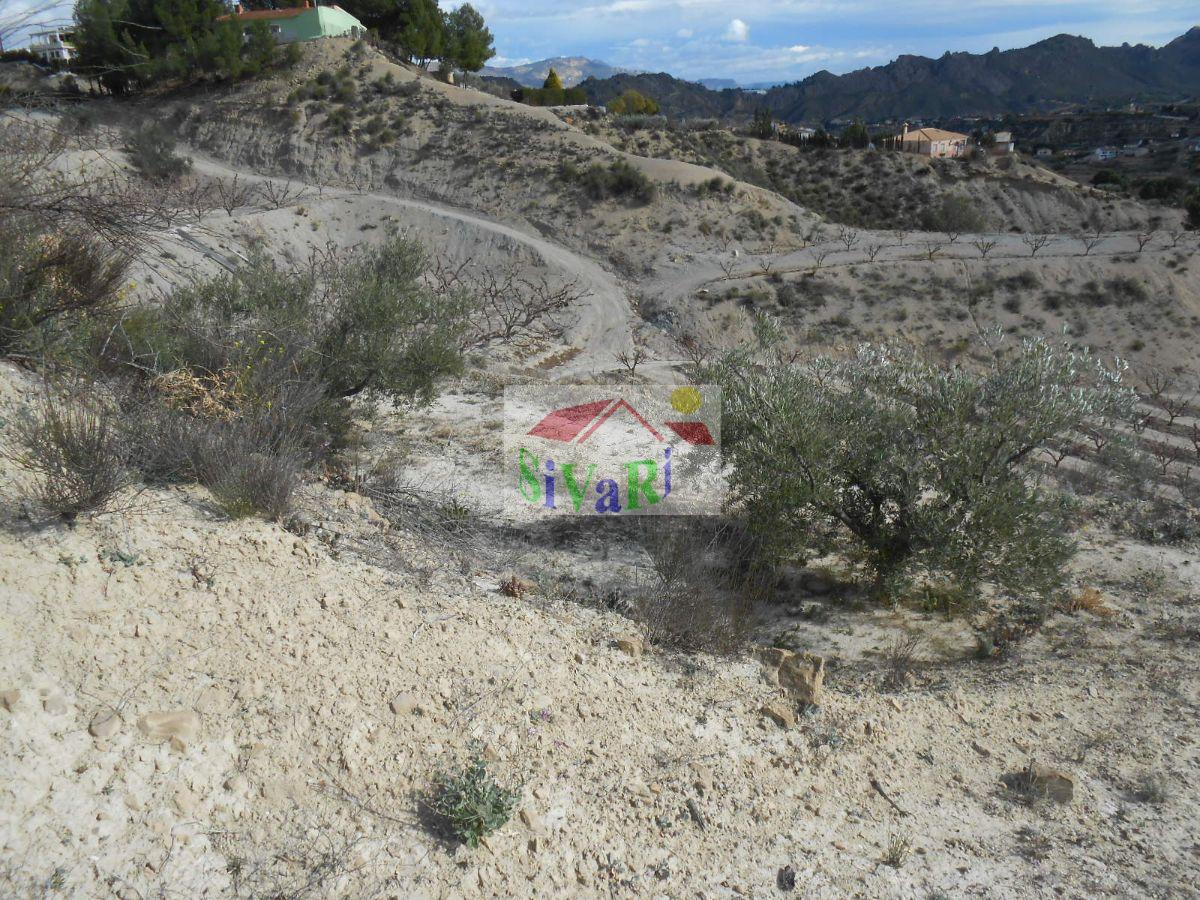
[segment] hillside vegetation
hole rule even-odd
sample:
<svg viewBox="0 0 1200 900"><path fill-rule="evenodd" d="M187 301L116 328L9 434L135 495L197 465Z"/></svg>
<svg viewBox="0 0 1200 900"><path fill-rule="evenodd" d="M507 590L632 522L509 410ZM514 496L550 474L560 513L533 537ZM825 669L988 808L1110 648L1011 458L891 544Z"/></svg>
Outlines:
<svg viewBox="0 0 1200 900"><path fill-rule="evenodd" d="M139 95L0 112L0 618L0 893L7 897L708 897L1183 896L1195 886L1200 770L1193 731L1200 704L1200 570L1200 249L1178 210L1108 197L1023 163L939 163L869 151L806 152L718 127L681 131L656 118L537 108L445 82L364 42L336 38L305 45L294 66L251 81L150 86ZM711 515L553 517L549 458L544 495L513 509L525 412L545 417L566 385L604 402L654 391L673 432L702 407L722 440ZM562 495L609 497L632 468L603 481L554 452ZM526 409L509 387L547 395Z"/></svg>

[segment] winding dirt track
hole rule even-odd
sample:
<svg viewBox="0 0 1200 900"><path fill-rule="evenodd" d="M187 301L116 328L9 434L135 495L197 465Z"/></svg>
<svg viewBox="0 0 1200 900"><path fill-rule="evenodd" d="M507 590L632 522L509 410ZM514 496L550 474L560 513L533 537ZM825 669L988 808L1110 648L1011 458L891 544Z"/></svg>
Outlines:
<svg viewBox="0 0 1200 900"><path fill-rule="evenodd" d="M593 261L547 239L469 211L423 200L404 198L385 193L324 186L320 197L361 199L380 206L418 211L439 219L448 229L458 229L457 238L468 244L474 231L500 237L529 249L550 268L577 281L586 294L574 311L565 336L581 352L547 372L556 380L567 381L618 369L617 354L632 348L635 318L625 289L618 278ZM729 253L700 253L685 268L666 266L644 284L642 289L672 303L683 303L696 291L710 284L760 276L768 270L779 273L809 271L815 266L833 268L866 263L882 264L908 262L981 261L977 241L989 241L988 261L1034 257L1021 234L965 234L952 244L939 234L911 233L900 243L895 233L861 231L851 249L835 238L801 249L788 249L766 254L745 253L728 272ZM287 179L243 171L190 149L197 172L221 178L237 177L244 182L286 184ZM1036 259L1083 256L1081 239L1070 235L1047 235L1045 244L1036 249ZM1113 232L1090 255L1097 257L1140 252L1138 235ZM234 262L203 242L203 232L178 231L181 240L225 267ZM638 371L655 380L674 380L678 360L659 360L643 362Z"/></svg>
<svg viewBox="0 0 1200 900"><path fill-rule="evenodd" d="M366 199L379 205L420 211L443 220L450 228L477 229L507 238L532 250L550 267L567 276L578 280L580 287L588 292L585 299L574 312L574 319L568 326L567 339L581 348L581 352L553 370L554 377L562 380L610 370L616 366L615 354L633 347L632 316L626 293L618 280L595 262L541 237L472 213L426 201L396 197L390 194L325 187L324 197ZM244 182L284 184L287 180L236 169L188 148L186 152L193 158L195 171L210 176L228 178L236 176ZM221 253L203 246L202 234L188 232L180 235L185 241L220 262Z"/></svg>

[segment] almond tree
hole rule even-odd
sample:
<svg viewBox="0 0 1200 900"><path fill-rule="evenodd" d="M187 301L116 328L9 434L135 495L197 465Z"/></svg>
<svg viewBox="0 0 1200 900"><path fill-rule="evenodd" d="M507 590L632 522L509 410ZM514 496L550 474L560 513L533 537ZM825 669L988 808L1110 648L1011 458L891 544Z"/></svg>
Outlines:
<svg viewBox="0 0 1200 900"><path fill-rule="evenodd" d="M1024 234L1021 239L1022 241L1030 250L1031 257L1035 257L1039 251L1045 247L1050 241L1049 236L1042 235Z"/></svg>
<svg viewBox="0 0 1200 900"><path fill-rule="evenodd" d="M986 259L988 255L997 245L997 240L981 238L972 242L973 246L978 250L982 258Z"/></svg>
<svg viewBox="0 0 1200 900"><path fill-rule="evenodd" d="M1099 229L1094 232L1089 234L1082 235L1078 238L1082 243L1084 247L1084 255L1089 256L1090 252L1102 243L1106 238Z"/></svg>
<svg viewBox="0 0 1200 900"><path fill-rule="evenodd" d="M850 252L859 241L860 236L857 231L843 227L839 230L838 239L845 247L847 252Z"/></svg>

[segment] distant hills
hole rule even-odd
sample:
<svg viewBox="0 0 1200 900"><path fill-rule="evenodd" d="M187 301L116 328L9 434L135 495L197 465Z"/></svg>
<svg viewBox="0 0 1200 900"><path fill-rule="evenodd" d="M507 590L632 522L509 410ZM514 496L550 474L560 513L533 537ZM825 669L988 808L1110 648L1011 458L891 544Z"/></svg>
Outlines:
<svg viewBox="0 0 1200 900"><path fill-rule="evenodd" d="M541 87L551 67L557 72L565 87L573 87L588 78L604 79L628 72L631 70L611 66L606 63L584 57L554 57L516 66L502 67L485 67L479 74L490 77L511 79L524 87Z"/></svg>
<svg viewBox="0 0 1200 900"><path fill-rule="evenodd" d="M783 121L818 123L838 119L926 118L1036 112L1074 104L1123 102L1132 99L1179 99L1200 97L1200 25L1160 48L1127 44L1117 47L1101 47L1082 37L1058 35L1024 48L978 54L949 52L936 59L906 54L886 65L858 70L839 76L824 70L800 81L773 87L762 93L736 89L715 90L667 75L622 73L588 78L582 82L591 102L604 103L631 87L655 99L667 115L685 117L748 116L763 106Z"/></svg>

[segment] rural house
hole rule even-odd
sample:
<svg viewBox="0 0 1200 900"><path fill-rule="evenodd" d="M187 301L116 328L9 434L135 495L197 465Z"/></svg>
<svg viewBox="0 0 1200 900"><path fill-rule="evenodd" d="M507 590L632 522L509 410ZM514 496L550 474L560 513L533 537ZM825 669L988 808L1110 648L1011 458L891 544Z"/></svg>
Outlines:
<svg viewBox="0 0 1200 900"><path fill-rule="evenodd" d="M278 43L288 43L310 41L325 37L348 35L356 38L366 34L366 29L359 20L336 5L314 6L310 0L306 0L302 6L278 9L246 10L239 3L232 14L220 18L220 20L232 20L244 26L243 33L247 35L250 24L261 20L266 23Z"/></svg>
<svg viewBox="0 0 1200 900"><path fill-rule="evenodd" d="M75 55L72 32L61 29L33 32L28 50L47 64L64 63L69 62Z"/></svg>
<svg viewBox="0 0 1200 900"><path fill-rule="evenodd" d="M989 151L990 155L996 156L1000 156L1012 154L1015 149L1015 144L1011 132L1007 131L995 132Z"/></svg>
<svg viewBox="0 0 1200 900"><path fill-rule="evenodd" d="M966 154L968 139L967 135L935 128L921 128L911 132L907 123L905 123L899 140L896 145L899 150L929 157L960 157Z"/></svg>

